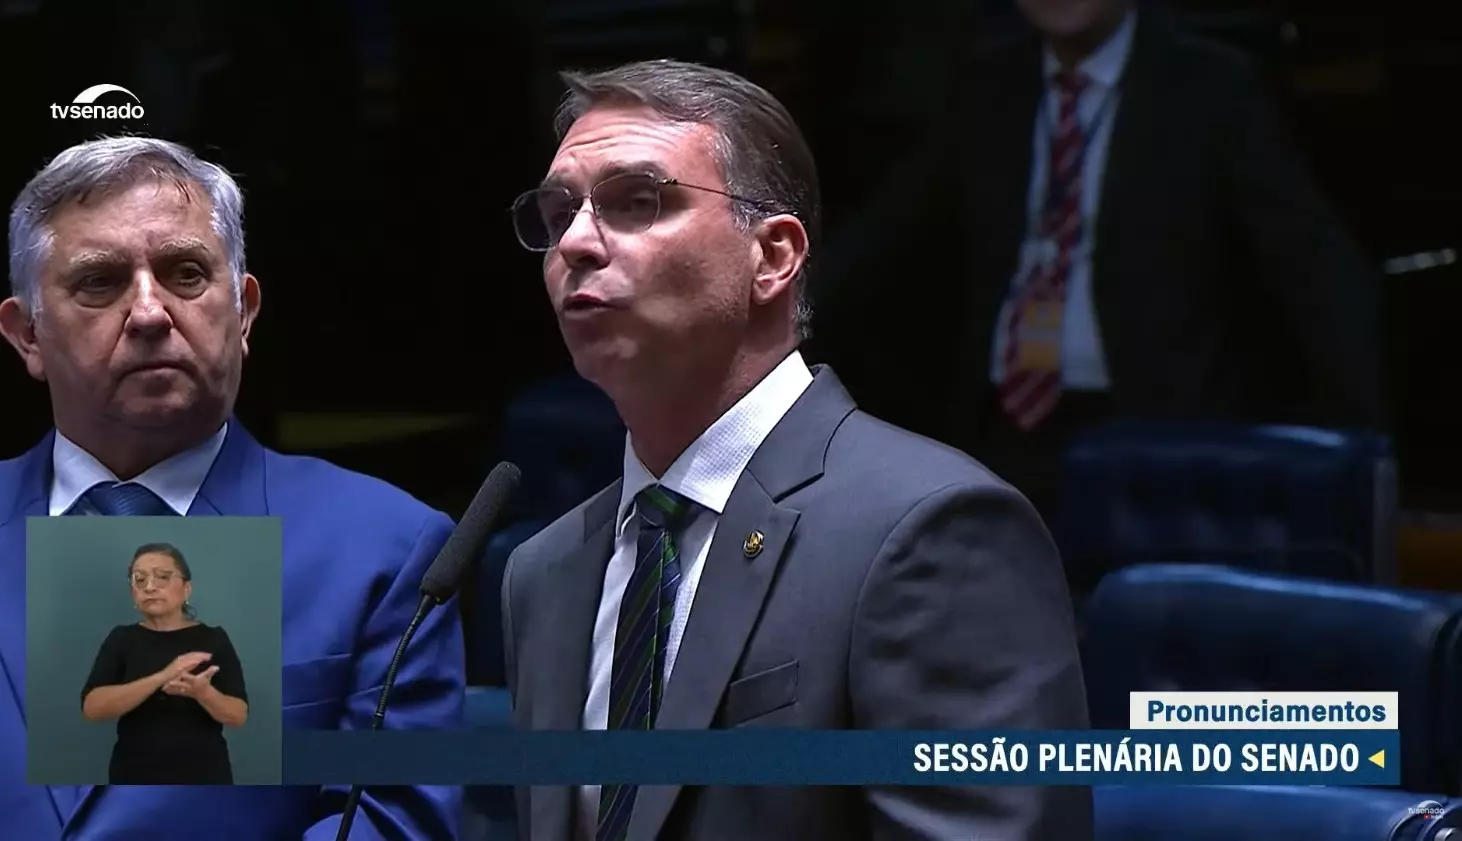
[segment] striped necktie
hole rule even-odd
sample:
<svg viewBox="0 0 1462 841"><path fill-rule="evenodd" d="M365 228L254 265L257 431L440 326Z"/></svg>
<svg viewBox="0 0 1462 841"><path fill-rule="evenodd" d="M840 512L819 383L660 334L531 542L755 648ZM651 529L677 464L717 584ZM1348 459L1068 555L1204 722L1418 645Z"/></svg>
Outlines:
<svg viewBox="0 0 1462 841"><path fill-rule="evenodd" d="M1079 99L1089 80L1081 73L1062 71L1054 79L1058 100L1058 120L1050 144L1048 193L1041 219L1042 234L1054 240L1057 252L1053 261L1037 265L1016 293L1009 317L1003 379L998 388L1002 410L1019 428L1030 431L1049 415L1060 400L1062 389L1060 356L1065 304L1074 251L1083 237L1082 198L1083 165L1088 141L1078 118Z"/></svg>
<svg viewBox="0 0 1462 841"><path fill-rule="evenodd" d="M92 486L67 513L109 516L178 516L176 512L154 492L142 485L133 483L103 482Z"/></svg>
<svg viewBox="0 0 1462 841"><path fill-rule="evenodd" d="M674 533L693 507L687 499L663 487L655 485L637 494L636 507L639 523L636 565L622 597L615 639L607 728L612 729L651 730L663 695L668 638L682 571ZM637 787L629 785L606 785L601 788L596 841L622 841L626 836Z"/></svg>

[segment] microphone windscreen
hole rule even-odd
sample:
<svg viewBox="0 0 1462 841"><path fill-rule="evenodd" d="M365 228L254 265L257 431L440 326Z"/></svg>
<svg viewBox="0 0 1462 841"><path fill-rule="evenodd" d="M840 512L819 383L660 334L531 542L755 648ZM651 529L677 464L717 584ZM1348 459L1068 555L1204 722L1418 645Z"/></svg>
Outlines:
<svg viewBox="0 0 1462 841"><path fill-rule="evenodd" d="M497 522L522 479L520 469L509 462L501 462L493 469L485 480L458 524L423 577L421 591L439 603L446 601L456 592L466 572L482 554Z"/></svg>

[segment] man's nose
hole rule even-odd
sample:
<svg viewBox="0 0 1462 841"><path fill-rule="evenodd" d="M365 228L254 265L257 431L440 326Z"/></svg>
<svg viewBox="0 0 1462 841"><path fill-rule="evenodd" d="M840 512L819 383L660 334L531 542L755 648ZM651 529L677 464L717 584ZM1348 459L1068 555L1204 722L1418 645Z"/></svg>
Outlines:
<svg viewBox="0 0 1462 841"><path fill-rule="evenodd" d="M564 260L571 266L581 266L586 264L603 265L607 262L607 254L600 224L590 200L586 198L560 238L556 248Z"/></svg>
<svg viewBox="0 0 1462 841"><path fill-rule="evenodd" d="M168 329L171 325L171 320L166 307L164 297L166 293L150 270L141 270L133 276L133 293L128 316L127 327L129 331L137 333L150 333Z"/></svg>

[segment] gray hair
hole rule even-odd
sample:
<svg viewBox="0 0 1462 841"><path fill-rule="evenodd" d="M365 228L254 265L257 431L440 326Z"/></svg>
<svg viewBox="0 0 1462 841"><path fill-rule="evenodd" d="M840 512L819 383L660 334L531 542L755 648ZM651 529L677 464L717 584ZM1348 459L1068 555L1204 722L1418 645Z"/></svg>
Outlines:
<svg viewBox="0 0 1462 841"><path fill-rule="evenodd" d="M39 284L41 269L54 243L49 222L60 209L71 203L113 193L150 180L170 181L186 192L195 185L204 189L211 203L211 226L222 241L229 266L236 305L240 305L241 281L245 271L242 192L231 175L222 167L203 160L183 145L155 138L128 136L93 140L73 146L58 154L26 184L12 206L8 227L10 280L13 293L34 317L42 304Z"/></svg>
<svg viewBox="0 0 1462 841"><path fill-rule="evenodd" d="M560 75L568 89L555 115L554 128L561 141L574 122L595 106L616 103L641 104L673 121L708 125L717 132L712 152L728 191L757 203L732 202L738 223L747 231L759 219L778 212L796 215L808 232L810 256L820 238L821 210L818 178L813 156L798 126L782 104L766 90L729 71L674 60L655 60L632 63L594 73L565 72ZM807 280L808 267L805 263L794 284L796 299L796 325L801 339L810 337L812 309Z"/></svg>

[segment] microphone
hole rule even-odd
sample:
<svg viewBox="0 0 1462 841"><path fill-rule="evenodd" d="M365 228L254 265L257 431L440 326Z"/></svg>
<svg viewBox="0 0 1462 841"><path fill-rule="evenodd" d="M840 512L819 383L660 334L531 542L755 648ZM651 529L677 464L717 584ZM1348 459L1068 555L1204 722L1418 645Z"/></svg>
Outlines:
<svg viewBox="0 0 1462 841"><path fill-rule="evenodd" d="M480 557L498 520L522 478L519 468L509 462L501 462L489 473L462 518L424 575L420 587L423 595L413 619L408 626L390 662L371 724L371 730L380 730L384 722L389 696L407 646L430 611L450 599L459 587L464 575ZM349 791L335 841L346 841L363 791L362 785L353 785Z"/></svg>

